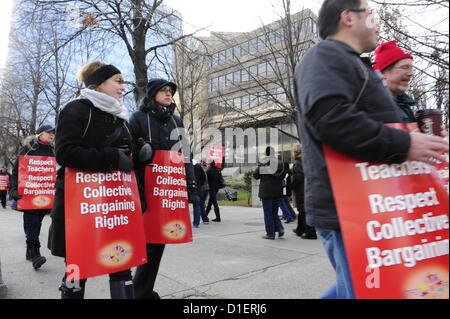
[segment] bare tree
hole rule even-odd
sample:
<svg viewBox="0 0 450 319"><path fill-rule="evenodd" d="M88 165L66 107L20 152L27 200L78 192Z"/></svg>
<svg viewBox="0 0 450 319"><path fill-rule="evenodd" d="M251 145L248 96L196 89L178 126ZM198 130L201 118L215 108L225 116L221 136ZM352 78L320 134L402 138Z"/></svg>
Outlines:
<svg viewBox="0 0 450 319"><path fill-rule="evenodd" d="M443 112L444 125L448 128L449 108L449 48L448 17L449 1L429 0L381 1L374 1L379 7L379 15L381 22L381 37L383 41L397 40L398 45L410 51L414 57L416 71L410 89L411 95L418 101L421 108L437 108Z"/></svg>
<svg viewBox="0 0 450 319"><path fill-rule="evenodd" d="M106 37L120 40L127 52L132 64L135 81L131 83L134 87L135 100L137 101L145 95L145 88L148 82L149 66L158 63L164 67L164 62L160 58L160 51L167 49L176 42L190 36L181 34L181 19L174 10L164 5L162 0L80 0L76 1L32 0L41 10L51 10L62 20L67 19L68 8L75 8L79 15L74 17L76 23L79 22L79 27L67 38L67 42L86 32L96 34L98 38Z"/></svg>

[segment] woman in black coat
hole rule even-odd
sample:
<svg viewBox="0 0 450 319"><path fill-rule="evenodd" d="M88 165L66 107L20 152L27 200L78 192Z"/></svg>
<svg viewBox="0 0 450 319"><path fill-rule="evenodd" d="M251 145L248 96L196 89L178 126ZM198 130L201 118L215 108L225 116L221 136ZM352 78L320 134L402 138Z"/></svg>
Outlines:
<svg viewBox="0 0 450 319"><path fill-rule="evenodd" d="M128 125L128 112L120 99L121 95L124 90L123 77L119 70L113 66L97 61L86 64L78 73L78 80L86 85L86 89L81 90L80 97L66 104L60 111L57 124L55 145L57 162L61 166L57 174L55 201L51 213L52 222L49 232L49 248L54 256L66 257L65 244L64 179L66 167L85 170L105 172L116 170L130 172L133 167L133 161L129 157L132 146L132 139ZM130 269L110 275L110 289L112 298L134 298ZM69 288L65 275L60 290L62 299L80 299L84 297L84 287L87 279L79 280L80 288Z"/></svg>
<svg viewBox="0 0 450 319"><path fill-rule="evenodd" d="M26 259L31 261L34 269L38 269L46 262L46 258L40 254L40 243L39 238L42 222L45 215L50 213L50 209L38 209L34 210L23 210L23 224L26 240ZM42 125L36 131L37 135L33 135L25 139L23 143L24 147L19 151L19 155L30 156L44 156L53 157L55 156L53 147L54 133L55 132L54 127L47 125ZM17 158L13 168L10 184L10 197L15 200L20 200L22 196L18 194L18 178L19 158Z"/></svg>
<svg viewBox="0 0 450 319"><path fill-rule="evenodd" d="M315 228L306 224L306 216L304 204L304 174L301 155L300 146L296 145L293 150L295 161L293 166L292 175L292 180L291 187L294 193L297 209L299 213L298 216L298 221L297 228L292 230L294 233L304 239L317 239Z"/></svg>
<svg viewBox="0 0 450 319"><path fill-rule="evenodd" d="M147 207L147 201L145 197L145 185L144 178L146 165L152 162L152 153L158 150L162 150L171 151L176 143L182 142L186 174L186 179L190 201L196 200L198 196L195 180L193 166L190 162L190 155L189 146L187 139L183 133L183 124L180 118L174 114L176 106L173 102L173 97L177 88L176 84L162 79L151 79L147 85L147 89L146 96L141 102L139 110L133 113L130 119L130 124L133 137L139 149L138 155L135 159L135 169L141 200L142 210L145 211ZM160 299L158 293L153 290L158 272L161 259L165 248L165 244L161 244L147 243L146 247L147 251L147 263L137 267L136 273L133 280L135 289L136 299ZM152 149L152 152L142 152L146 147ZM184 137L179 141L180 135ZM172 132L176 133L171 137Z"/></svg>

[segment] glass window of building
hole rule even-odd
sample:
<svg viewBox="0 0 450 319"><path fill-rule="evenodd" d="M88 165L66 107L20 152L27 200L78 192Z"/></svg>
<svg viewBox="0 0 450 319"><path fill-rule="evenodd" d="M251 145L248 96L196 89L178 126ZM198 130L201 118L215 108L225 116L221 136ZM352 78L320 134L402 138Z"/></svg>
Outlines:
<svg viewBox="0 0 450 319"><path fill-rule="evenodd" d="M226 75L226 85L227 87L233 85L233 73L230 73Z"/></svg>
<svg viewBox="0 0 450 319"><path fill-rule="evenodd" d="M243 108L242 107L241 101L241 97L237 97L233 99L233 102L234 108L239 109Z"/></svg>
<svg viewBox="0 0 450 319"><path fill-rule="evenodd" d="M218 89L222 89L225 88L225 76L219 76L218 83Z"/></svg>
<svg viewBox="0 0 450 319"><path fill-rule="evenodd" d="M233 54L235 58L239 58L241 55L241 47L238 45L237 45L233 47Z"/></svg>
<svg viewBox="0 0 450 319"><path fill-rule="evenodd" d="M265 62L258 64L258 75L259 77L263 77L267 76L267 63Z"/></svg>
<svg viewBox="0 0 450 319"><path fill-rule="evenodd" d="M245 110L249 108L250 104L250 95L246 94L247 95L243 95L241 98L242 109Z"/></svg>
<svg viewBox="0 0 450 319"><path fill-rule="evenodd" d="M241 72L241 82L247 82L249 79L249 73L248 69L242 69Z"/></svg>
<svg viewBox="0 0 450 319"><path fill-rule="evenodd" d="M251 94L250 97L250 108L252 108L258 106L258 95L254 94Z"/></svg>
<svg viewBox="0 0 450 319"><path fill-rule="evenodd" d="M241 70L240 70L233 72L233 82L236 86L237 85L241 82Z"/></svg>
<svg viewBox="0 0 450 319"><path fill-rule="evenodd" d="M249 67L249 71L251 78L257 78L258 74L258 66L256 65L254 65Z"/></svg>
<svg viewBox="0 0 450 319"><path fill-rule="evenodd" d="M253 53L257 51L258 49L258 39L256 38L254 38L249 41L249 53Z"/></svg>
<svg viewBox="0 0 450 319"><path fill-rule="evenodd" d="M241 56L244 55L248 54L249 52L249 42L247 41L240 44L240 48Z"/></svg>

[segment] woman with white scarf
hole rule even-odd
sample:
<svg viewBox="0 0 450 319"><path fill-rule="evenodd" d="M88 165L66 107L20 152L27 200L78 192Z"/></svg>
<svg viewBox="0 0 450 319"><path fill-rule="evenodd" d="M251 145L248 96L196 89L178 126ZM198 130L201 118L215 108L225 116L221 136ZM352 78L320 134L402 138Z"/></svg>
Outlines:
<svg viewBox="0 0 450 319"><path fill-rule="evenodd" d="M54 256L66 257L65 242L64 181L65 167L84 170L105 172L117 170L129 172L133 169L133 163L130 157L132 149L132 139L128 126L128 111L121 100L121 96L124 90L124 80L120 71L115 67L99 61L87 63L78 73L78 80L84 83L86 88L81 90L80 97L68 103L60 110L56 127L55 148L56 159L60 167L57 175L55 201L51 212L52 222L50 227L48 246ZM110 274L110 285L111 297L129 299L134 298L131 272L130 269ZM60 289L62 299L83 299L86 278L75 283L68 281L65 274Z"/></svg>

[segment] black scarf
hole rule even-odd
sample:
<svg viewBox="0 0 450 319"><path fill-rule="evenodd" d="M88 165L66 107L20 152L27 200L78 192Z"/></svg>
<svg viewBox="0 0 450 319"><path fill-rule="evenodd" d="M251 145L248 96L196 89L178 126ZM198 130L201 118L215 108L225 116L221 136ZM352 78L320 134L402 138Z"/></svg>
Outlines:
<svg viewBox="0 0 450 319"><path fill-rule="evenodd" d="M176 107L176 103L172 103L169 107L162 106L153 101L150 101L146 98L144 98L141 104L140 109L142 111L151 114L149 115L162 120L167 120L171 118L174 113Z"/></svg>

